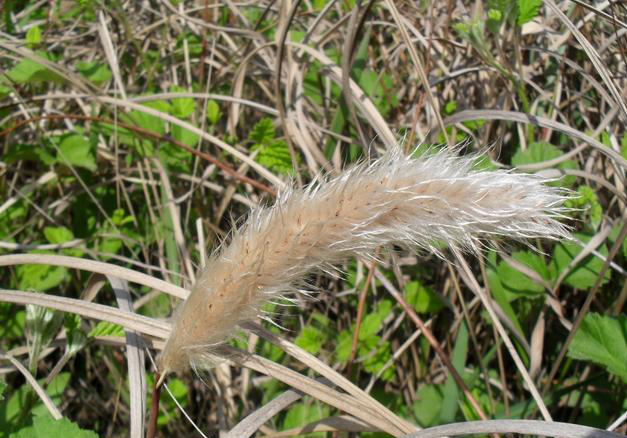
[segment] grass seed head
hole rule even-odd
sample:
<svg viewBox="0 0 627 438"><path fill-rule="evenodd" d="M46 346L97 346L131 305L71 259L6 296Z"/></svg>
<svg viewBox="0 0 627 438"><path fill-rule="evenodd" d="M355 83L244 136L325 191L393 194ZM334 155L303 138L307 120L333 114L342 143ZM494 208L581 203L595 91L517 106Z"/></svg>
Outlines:
<svg viewBox="0 0 627 438"><path fill-rule="evenodd" d="M261 304L270 299L299 289L306 274L315 269L327 269L351 257L371 258L376 247L392 244L440 253L439 245L443 242L478 254L483 238L499 236L521 240L532 238L560 239L567 236L567 228L558 221L564 212L563 203L568 195L561 189L547 185L541 177L504 170L479 170L475 168L476 156L461 157L448 150L427 150L418 158L411 158L398 149L390 151L376 161L355 166L335 178L321 178L304 190L291 187L280 194L274 205L253 210L246 221L233 235L231 242L212 256L198 278L189 297L173 316L173 328L160 359L160 369L169 372L180 372L192 367L202 367L211 349L231 336L239 323L258 315Z"/></svg>

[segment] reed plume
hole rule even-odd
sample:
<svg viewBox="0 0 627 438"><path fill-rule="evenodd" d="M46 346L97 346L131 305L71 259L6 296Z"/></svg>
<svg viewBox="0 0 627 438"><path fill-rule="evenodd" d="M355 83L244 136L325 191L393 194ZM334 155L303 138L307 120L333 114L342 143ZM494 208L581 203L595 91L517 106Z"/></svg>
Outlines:
<svg viewBox="0 0 627 438"><path fill-rule="evenodd" d="M478 253L482 237L495 236L522 239L538 237L556 239L567 236L567 228L557 221L562 215L566 194L560 189L546 185L541 177L504 170L482 171L474 167L476 156L460 157L449 151L428 151L419 158L410 158L397 148L370 164L364 163L351 168L335 178L320 178L304 190L291 187L280 194L274 205L253 210L243 225L233 234L231 242L212 256L199 276L188 299L180 306L173 318L173 328L160 359L159 367L163 373L184 371L191 367L202 366L213 346L220 344L234 332L236 325L257 315L261 304L270 299L299 290L307 273L315 269L328 269L352 257L370 258L378 246L392 244L438 252L437 245L443 242Z"/></svg>

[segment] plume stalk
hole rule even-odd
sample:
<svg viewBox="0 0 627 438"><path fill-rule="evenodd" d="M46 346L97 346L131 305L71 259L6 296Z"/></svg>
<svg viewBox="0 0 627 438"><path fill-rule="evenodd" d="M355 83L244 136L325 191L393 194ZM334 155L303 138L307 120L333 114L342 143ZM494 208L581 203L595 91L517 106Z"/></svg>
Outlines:
<svg viewBox="0 0 627 438"><path fill-rule="evenodd" d="M255 317L264 302L306 288L304 278L314 270L328 270L353 257L372 258L377 247L391 244L439 253L443 242L478 254L485 239L499 236L520 240L535 238L561 239L568 236L568 229L560 222L568 192L546 184L547 180L535 175L516 173L510 170L481 170L476 168L477 155L461 156L450 150L427 149L417 158L404 154L398 147L371 163L362 163L346 170L337 177L320 177L304 190L292 186L280 193L273 206L256 208L233 234L230 242L211 256L196 282L188 299L181 304L173 316L172 331L159 360L159 368L163 375L170 372L183 372L190 368L203 367L216 347L234 333L238 324Z"/></svg>

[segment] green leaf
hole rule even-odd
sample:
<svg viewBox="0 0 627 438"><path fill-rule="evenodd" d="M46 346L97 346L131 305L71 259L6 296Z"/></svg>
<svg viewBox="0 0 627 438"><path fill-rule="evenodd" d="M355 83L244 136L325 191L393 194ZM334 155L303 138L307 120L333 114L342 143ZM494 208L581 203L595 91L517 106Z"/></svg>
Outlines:
<svg viewBox="0 0 627 438"><path fill-rule="evenodd" d="M75 438L98 438L98 435L92 431L81 429L77 425L66 418L56 420L49 416L40 416L34 418L32 426L22 429L12 436L16 438L47 438L52 437Z"/></svg>
<svg viewBox="0 0 627 438"><path fill-rule="evenodd" d="M342 330L339 334L337 338L337 344L335 350L335 354L338 361L342 362L346 362L350 358L352 346L352 334L347 330Z"/></svg>
<svg viewBox="0 0 627 438"><path fill-rule="evenodd" d="M592 254L590 254L580 261L570 273L565 277L564 282L573 287L579 289L586 289L590 288L594 285L604 263L601 259ZM577 244L570 242L560 242L556 247L553 255L551 267L556 272L556 276L564 270L578 255L584 249ZM585 244L589 242L592 236L581 233L575 233L574 236ZM602 245L596 249L602 256L607 256L608 252L605 245ZM608 268L601 283L602 285L608 282L612 271Z"/></svg>
<svg viewBox="0 0 627 438"><path fill-rule="evenodd" d="M19 84L48 82L63 82L63 78L43 65L30 59L23 59L14 67L6 73L11 80ZM37 51L36 54L45 59L49 59L49 57L46 53Z"/></svg>
<svg viewBox="0 0 627 438"><path fill-rule="evenodd" d="M501 261L497 268L497 273L502 284L513 293L533 298L545 293L544 287L513 267L505 261ZM526 251L512 253L512 258L516 261L530 268L537 273L542 278L546 280L550 280L550 274L545 262L539 255Z"/></svg>
<svg viewBox="0 0 627 438"><path fill-rule="evenodd" d="M443 395L442 407L440 415L442 422L448 423L454 421L457 412L459 408L459 400L460 390L449 371L447 379L442 391ZM469 334L465 322L459 328L455 345L453 349L452 360L453 365L457 372L462 376L464 375L464 364L465 366L468 350Z"/></svg>
<svg viewBox="0 0 627 438"><path fill-rule="evenodd" d="M591 313L585 316L579 329L575 335L568 351L569 356L576 359L591 361L605 367L609 372L618 376L627 384L627 316L623 314L617 317L603 316L595 313Z"/></svg>
<svg viewBox="0 0 627 438"><path fill-rule="evenodd" d="M57 266L30 264L18 265L16 269L18 284L18 288L22 290L33 291L45 291L61 284L68 274L67 268Z"/></svg>
<svg viewBox="0 0 627 438"><path fill-rule="evenodd" d="M371 337L375 335L381 329L384 319L388 316L392 309L392 303L388 300L382 300L379 304L376 311L368 314L364 319L360 328L359 337L359 342L366 342Z"/></svg>
<svg viewBox="0 0 627 438"><path fill-rule="evenodd" d="M295 341L295 344L302 348L306 351L312 354L316 355L320 350L322 346L326 339L323 332L315 327L309 325L305 326Z"/></svg>
<svg viewBox="0 0 627 438"><path fill-rule="evenodd" d="M410 282L405 286L406 300L418 313L435 313L442 309L443 305L438 296L430 288L423 286L421 282L416 280Z"/></svg>
<svg viewBox="0 0 627 438"><path fill-rule="evenodd" d="M96 163L95 154L89 139L79 134L70 134L61 137L57 159L58 162L65 165L71 165L85 168L93 172L97 168Z"/></svg>
<svg viewBox="0 0 627 438"><path fill-rule="evenodd" d="M542 4L542 0L518 0L518 8L517 25L521 26L530 21L534 19L538 14L539 8Z"/></svg>
<svg viewBox="0 0 627 438"><path fill-rule="evenodd" d="M577 188L578 197L572 197L568 199L565 205L566 207L585 211L578 213L588 219L591 226L591 229L596 230L602 221L603 215L603 209L599 201L595 190L591 187L587 185L582 185Z"/></svg>
<svg viewBox="0 0 627 438"><path fill-rule="evenodd" d="M28 29L28 30L26 34L26 41L28 45L32 48L36 46L41 43L42 39L42 37L41 30L39 26L35 25Z"/></svg>
<svg viewBox="0 0 627 438"><path fill-rule="evenodd" d="M212 126L218 123L221 117L221 113L219 104L214 100L211 99L207 101L206 115L208 121Z"/></svg>
<svg viewBox="0 0 627 438"><path fill-rule="evenodd" d="M312 422L319 420L328 416L330 410L328 406L317 403L313 404L297 403L291 406L284 419L281 430L285 430L307 425ZM312 433L299 435L299 436L310 437L325 437L324 432L319 432L317 433Z"/></svg>
<svg viewBox="0 0 627 438"><path fill-rule="evenodd" d="M125 336L123 327L113 323L102 321L100 321L87 335L88 338L94 338L100 336L114 336L121 337Z"/></svg>
<svg viewBox="0 0 627 438"><path fill-rule="evenodd" d="M15 144L9 145L7 152L3 156L5 163L12 164L20 160L39 161L45 165L49 166L55 163L55 157L48 151L46 147L34 145L17 143Z"/></svg>
<svg viewBox="0 0 627 438"><path fill-rule="evenodd" d="M56 244L61 244L73 240L74 238L72 231L65 227L44 227L44 234L49 243Z"/></svg>
<svg viewBox="0 0 627 438"><path fill-rule="evenodd" d="M17 419L24 416L24 409L28 407L31 409L25 416L26 421L34 416L43 416L48 415L48 410L38 398L34 407L26 404L32 394L32 388L26 383L13 392L6 403L0 403L0 436L2 436L2 432L10 432L24 425L22 424L17 424ZM61 402L61 398L70 380L70 373L64 372L58 374L45 389L55 405L59 406ZM44 386L44 379L38 379L39 384Z"/></svg>
<svg viewBox="0 0 627 438"><path fill-rule="evenodd" d="M253 147L253 150L260 149L260 151L256 157L256 161L262 165L273 171L284 174L289 174L293 173L291 156L286 142L282 141L274 141L267 146Z"/></svg>
<svg viewBox="0 0 627 438"><path fill-rule="evenodd" d="M137 126L141 127L146 130L151 131L160 135L165 135L165 122L160 117L137 110L134 110L129 113L130 121ZM154 100L156 101L147 102L143 104L145 106L163 113L171 114L172 110L170 104L161 100ZM130 134L134 137L138 137L134 134Z"/></svg>
<svg viewBox="0 0 627 438"><path fill-rule="evenodd" d="M550 143L544 142L534 142L529 145L525 151L519 149L512 158L512 165L517 166L542 162L554 159L563 155L562 151ZM561 185L567 187L572 186L576 180L576 176L566 176L557 181L548 184L554 186ZM577 169L577 164L571 160L565 160L557 166L560 169Z"/></svg>
<svg viewBox="0 0 627 438"><path fill-rule="evenodd" d="M416 400L413 405L413 413L420 426L424 428L433 426L439 423L440 413L442 408L443 398L441 389L441 385L426 384L426 385L421 386L416 395Z"/></svg>
<svg viewBox="0 0 627 438"><path fill-rule="evenodd" d="M199 135L189 130L178 125L173 125L171 128L171 133L173 138L178 141L188 146L194 146L198 143ZM187 155L190 153L185 151Z"/></svg>
<svg viewBox="0 0 627 438"><path fill-rule="evenodd" d="M75 66L78 72L83 76L96 85L101 85L108 81L112 78L112 74L107 64L101 63L97 61L85 62L87 61L78 61Z"/></svg>
<svg viewBox="0 0 627 438"><path fill-rule="evenodd" d="M186 119L194 113L196 106L195 101L189 97L183 98L176 98L171 100L171 106L172 114L181 119ZM187 90L181 87L177 86L173 86L170 91L173 92L187 92Z"/></svg>
<svg viewBox="0 0 627 438"><path fill-rule="evenodd" d="M253 142L258 145L268 145L275 140L275 128L273 123L270 118L261 118L253 127L253 128L249 134L249 139Z"/></svg>

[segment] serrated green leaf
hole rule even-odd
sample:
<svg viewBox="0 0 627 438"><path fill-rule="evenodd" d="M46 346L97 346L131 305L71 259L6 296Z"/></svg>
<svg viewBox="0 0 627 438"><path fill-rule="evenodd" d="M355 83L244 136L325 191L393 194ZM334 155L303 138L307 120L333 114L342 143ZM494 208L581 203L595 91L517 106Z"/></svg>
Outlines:
<svg viewBox="0 0 627 438"><path fill-rule="evenodd" d="M295 344L302 348L306 351L312 354L317 354L320 350L326 338L322 332L322 331L310 325L305 326L295 341Z"/></svg>
<svg viewBox="0 0 627 438"><path fill-rule="evenodd" d="M44 235L48 241L53 244L61 244L70 241L75 238L71 230L65 227L44 227Z"/></svg>
<svg viewBox="0 0 627 438"><path fill-rule="evenodd" d="M562 151L550 143L544 142L535 142L530 144L526 151L518 150L512 158L512 166L518 166L542 162L554 159L563 155ZM576 176L565 176L559 180L549 183L549 185L557 186L558 185L569 187L573 185L576 180ZM556 166L560 169L577 169L578 167L574 161L570 160L567 160Z"/></svg>
<svg viewBox="0 0 627 438"><path fill-rule="evenodd" d="M38 416L33 419L33 425L29 427L22 429L12 436L16 438L48 438L52 437L75 438L99 438L95 432L79 428L77 425L66 418L56 420L49 416Z"/></svg>
<svg viewBox="0 0 627 438"><path fill-rule="evenodd" d="M359 342L367 342L369 338L374 336L381 329L384 319L388 316L393 306L389 300L383 300L378 304L376 311L367 314L363 320L360 328L359 337Z"/></svg>
<svg viewBox="0 0 627 438"><path fill-rule="evenodd" d="M199 138L198 134L191 131L178 125L173 125L171 129L171 133L173 138L178 141L188 146L195 146L198 142ZM184 151L188 154L190 153Z"/></svg>
<svg viewBox="0 0 627 438"><path fill-rule="evenodd" d="M599 258L592 254L590 254L580 261L570 273L564 278L564 283L578 289L587 289L593 286L600 272L604 262ZM578 244L570 242L560 242L555 249L551 266L558 276L583 249ZM591 240L591 235L580 233L575 233L574 236L585 244ZM605 245L602 245L596 249L602 256L607 256L608 252ZM603 285L609 281L611 275L611 271L608 268L601 283Z"/></svg>
<svg viewBox="0 0 627 438"><path fill-rule="evenodd" d="M261 149L256 157L256 161L262 165L273 171L284 174L289 174L293 172L291 157L287 144L283 141L275 141L267 145L255 148L252 150Z"/></svg>
<svg viewBox="0 0 627 438"><path fill-rule="evenodd" d="M100 321L87 335L88 338L94 338L100 336L114 336L121 337L125 336L124 329L119 325L104 321Z"/></svg>
<svg viewBox="0 0 627 438"><path fill-rule="evenodd" d="M160 135L165 135L165 122L159 117L137 110L133 110L128 115L130 118L132 123L142 128L153 132ZM156 100L142 104L149 108L154 109L162 113L171 114L172 110L170 104L161 100ZM135 138L138 138L134 133L130 134Z"/></svg>
<svg viewBox="0 0 627 438"><path fill-rule="evenodd" d="M576 359L592 361L605 367L609 372L618 376L627 384L627 315L621 315L617 317L605 316L599 314L591 313L586 315L574 337L568 351L569 356Z"/></svg>
<svg viewBox="0 0 627 438"><path fill-rule="evenodd" d="M275 140L275 128L273 123L271 119L267 118L261 118L253 127L253 128L249 134L249 139L253 142L258 145L268 145Z"/></svg>
<svg viewBox="0 0 627 438"><path fill-rule="evenodd" d="M12 393L5 403L0 403L0 436L2 436L2 432L10 432L23 425L17 423L17 419L24 416L24 410L27 406L30 410L25 417L28 419L35 416L42 416L49 415L47 409L38 398L34 406L26 404L32 394L32 390L31 386L25 383ZM45 389L55 405L60 405L62 396L70 380L70 373L62 372L57 375ZM37 379L40 385L44 386L44 379Z"/></svg>
<svg viewBox="0 0 627 438"><path fill-rule="evenodd" d="M538 14L539 9L542 4L542 0L517 0L518 8L517 25L521 26L530 21L534 19Z"/></svg>
<svg viewBox="0 0 627 438"><path fill-rule="evenodd" d="M71 165L85 168L93 172L97 168L96 163L95 154L89 139L79 134L71 134L62 137L59 146L57 161L66 166Z"/></svg>
<svg viewBox="0 0 627 438"><path fill-rule="evenodd" d="M603 215L603 209L599 201L595 190L591 187L587 185L582 185L578 187L577 192L579 196L568 199L565 205L568 208L578 209L583 211L578 213L588 219L591 229L596 230L602 221Z"/></svg>

